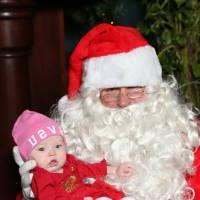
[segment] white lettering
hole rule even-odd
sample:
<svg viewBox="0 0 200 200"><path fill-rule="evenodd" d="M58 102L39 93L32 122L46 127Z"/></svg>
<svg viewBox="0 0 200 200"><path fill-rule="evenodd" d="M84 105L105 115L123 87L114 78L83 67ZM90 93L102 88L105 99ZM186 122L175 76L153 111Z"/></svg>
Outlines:
<svg viewBox="0 0 200 200"><path fill-rule="evenodd" d="M48 129L54 134L56 134L56 130L55 126L50 126L52 127L47 127L47 129Z"/></svg>
<svg viewBox="0 0 200 200"><path fill-rule="evenodd" d="M47 136L46 132L42 129L41 128L38 132L38 134L41 139L45 139Z"/></svg>
<svg viewBox="0 0 200 200"><path fill-rule="evenodd" d="M32 147L36 145L37 143L37 141L34 135L32 135L30 139L29 137L28 141L31 143Z"/></svg>

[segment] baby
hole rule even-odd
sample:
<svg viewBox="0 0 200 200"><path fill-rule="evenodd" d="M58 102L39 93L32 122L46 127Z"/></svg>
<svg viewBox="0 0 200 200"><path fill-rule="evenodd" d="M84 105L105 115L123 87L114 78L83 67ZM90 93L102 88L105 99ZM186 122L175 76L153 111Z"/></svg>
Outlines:
<svg viewBox="0 0 200 200"><path fill-rule="evenodd" d="M129 163L124 163L117 167L107 166L105 159L98 163L89 164L77 159L72 155L66 153L66 145L61 128L59 126L55 121L39 113L27 110L25 110L18 118L14 125L12 133L15 143L19 146L20 153L24 160L28 160L32 159L36 161L37 167L33 170L32 189L36 199L41 200L57 200L55 199L64 200L68 199L77 200L110 199L117 200L121 199L125 196L123 192L104 182L103 180L106 175L117 175L120 177L129 177L132 173L132 167Z"/></svg>

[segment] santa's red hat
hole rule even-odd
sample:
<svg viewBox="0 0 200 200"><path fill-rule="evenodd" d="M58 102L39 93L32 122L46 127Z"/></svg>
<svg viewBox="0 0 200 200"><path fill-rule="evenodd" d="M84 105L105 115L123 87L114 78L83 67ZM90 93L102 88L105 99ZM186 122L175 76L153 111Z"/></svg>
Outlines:
<svg viewBox="0 0 200 200"><path fill-rule="evenodd" d="M69 81L68 94L69 98L76 96L80 88L80 87L87 88L99 88L97 89L105 88L122 87L156 85L160 83L162 79L161 76L161 67L155 51L153 47L149 45L142 35L135 29L130 27L116 26L104 23L95 27L86 34L80 41L73 52L70 59L69 74Z"/></svg>

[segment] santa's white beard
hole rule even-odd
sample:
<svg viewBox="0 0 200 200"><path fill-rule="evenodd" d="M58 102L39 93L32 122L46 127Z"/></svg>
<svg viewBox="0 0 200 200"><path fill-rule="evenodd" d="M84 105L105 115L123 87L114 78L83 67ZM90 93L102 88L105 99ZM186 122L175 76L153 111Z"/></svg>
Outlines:
<svg viewBox="0 0 200 200"><path fill-rule="evenodd" d="M97 162L105 158L110 165L117 165L123 162L128 162L132 163L134 169L133 176L127 179L120 179L116 177L107 177L106 181L122 188L125 193L139 200L182 200L187 191L193 191L187 185L185 178L184 173L195 173L192 167L193 157L193 148L199 146L199 140L196 129L196 125L192 120L194 116L192 112L185 106L179 104L169 85L163 82L159 91L148 94L145 100L122 109L113 109L104 107L99 100L99 91L82 91L82 97L74 101L68 103L62 111L60 121L66 135L69 152L74 154L82 160L90 162Z"/></svg>

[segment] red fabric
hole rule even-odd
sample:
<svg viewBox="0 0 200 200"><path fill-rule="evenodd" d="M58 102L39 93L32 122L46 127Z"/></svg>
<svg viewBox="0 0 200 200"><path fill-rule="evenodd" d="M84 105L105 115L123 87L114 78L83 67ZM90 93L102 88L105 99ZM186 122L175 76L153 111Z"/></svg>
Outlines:
<svg viewBox="0 0 200 200"><path fill-rule="evenodd" d="M19 193L16 198L16 200L23 200L23 196L22 193Z"/></svg>
<svg viewBox="0 0 200 200"><path fill-rule="evenodd" d="M194 165L195 170L196 170L194 175L193 176L191 175L186 175L186 179L188 183L188 185L194 189L195 193L195 199L193 200L200 200L200 147L199 150L198 148L196 152L195 150L195 157L193 165Z"/></svg>
<svg viewBox="0 0 200 200"><path fill-rule="evenodd" d="M80 41L73 52L70 58L69 75L68 95L70 99L74 97L77 93L81 84L82 79L83 65L84 60L90 58L103 56L121 53L127 52L135 48L144 46L148 44L146 40L143 37L136 29L128 27L119 26L115 26L108 24L104 23L95 27L88 32Z"/></svg>
<svg viewBox="0 0 200 200"><path fill-rule="evenodd" d="M106 161L104 159L102 162L95 164L87 164L77 159L71 155L67 155L67 161L64 167L64 173L50 173L43 169L37 168L33 171L34 173L32 184L32 189L35 195L37 200L64 200L69 199L78 200L82 200L84 197L89 196L96 198L98 197L105 196L109 197L114 200L120 200L124 195L122 192L118 191L113 187L107 184L101 180L106 175L107 171ZM72 189L70 191L66 191L65 184L69 181L70 177L76 177L76 186L73 185ZM93 184L85 184L82 180L89 177L97 178L97 181ZM72 187L67 187L68 189Z"/></svg>

